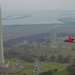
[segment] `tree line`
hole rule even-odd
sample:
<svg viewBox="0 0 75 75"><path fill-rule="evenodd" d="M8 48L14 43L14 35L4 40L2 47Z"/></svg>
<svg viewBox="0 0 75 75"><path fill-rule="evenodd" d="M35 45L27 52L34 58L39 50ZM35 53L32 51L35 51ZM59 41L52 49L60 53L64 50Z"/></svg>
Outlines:
<svg viewBox="0 0 75 75"><path fill-rule="evenodd" d="M56 57L55 55L51 55L49 58L47 55L43 55L39 56L39 60L42 62L46 61L51 62L64 63L69 63L71 59L72 56L69 54L65 57L63 55L59 55Z"/></svg>

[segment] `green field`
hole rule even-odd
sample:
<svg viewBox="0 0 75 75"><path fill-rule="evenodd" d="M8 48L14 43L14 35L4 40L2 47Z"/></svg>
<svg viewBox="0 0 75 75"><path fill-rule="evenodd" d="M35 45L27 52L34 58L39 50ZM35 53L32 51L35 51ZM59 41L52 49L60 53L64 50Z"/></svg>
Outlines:
<svg viewBox="0 0 75 75"><path fill-rule="evenodd" d="M43 71L45 71L57 69L58 71L52 74L53 75L69 75L67 71L66 72L66 67L70 64L65 64L53 63L45 62L41 62ZM33 71L34 70L26 67L29 66L33 65L32 66L34 65L32 63L24 62L22 60L24 67L28 68L26 69L25 69L18 73L14 74L5 74L8 75L25 75L23 74L30 75L34 75ZM11 59L14 60L16 59ZM21 61L21 60L20 59L20 61ZM13 60L13 62L14 62L14 61Z"/></svg>
<svg viewBox="0 0 75 75"><path fill-rule="evenodd" d="M15 74L5 74L8 75L25 75L23 74L29 75L33 75L33 70L24 70L20 72Z"/></svg>
<svg viewBox="0 0 75 75"><path fill-rule="evenodd" d="M25 62L22 60L17 59L13 58L7 60L11 63L9 64L15 64L13 63L18 62L22 63L22 64L24 68L23 70L15 74L14 73L12 74L5 74L8 75L25 75L23 74L29 75L33 75L33 63Z"/></svg>
<svg viewBox="0 0 75 75"><path fill-rule="evenodd" d="M52 74L53 75L69 75L67 71L66 72L66 67L70 64L64 64L54 63L44 62L43 64L42 62L43 70L44 71L45 71L57 69L58 71Z"/></svg>
<svg viewBox="0 0 75 75"><path fill-rule="evenodd" d="M65 71L61 71L57 72L52 74L53 75L69 75L69 73Z"/></svg>

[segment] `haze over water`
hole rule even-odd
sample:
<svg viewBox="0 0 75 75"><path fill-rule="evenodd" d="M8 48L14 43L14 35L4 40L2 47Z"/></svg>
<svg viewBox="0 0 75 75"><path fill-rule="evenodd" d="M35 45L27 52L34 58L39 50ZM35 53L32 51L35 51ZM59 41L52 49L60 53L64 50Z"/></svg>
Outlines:
<svg viewBox="0 0 75 75"><path fill-rule="evenodd" d="M57 23L63 23L57 20L58 19L63 17L72 16L74 15L74 12L67 12L69 11L66 12L62 11L64 12L60 11L43 11L45 12L42 11L40 12L26 13L24 13L20 14L22 13L18 14L20 13L16 14L18 13L12 14L8 15L10 14L4 15L2 15L2 24L5 25L13 25L20 24L18 25L25 24L44 24ZM62 15L64 14L72 14L70 15Z"/></svg>

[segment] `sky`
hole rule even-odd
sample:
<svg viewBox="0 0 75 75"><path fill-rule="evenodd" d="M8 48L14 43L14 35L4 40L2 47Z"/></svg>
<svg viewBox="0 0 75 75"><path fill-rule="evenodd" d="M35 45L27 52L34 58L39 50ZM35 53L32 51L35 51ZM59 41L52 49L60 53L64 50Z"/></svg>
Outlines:
<svg viewBox="0 0 75 75"><path fill-rule="evenodd" d="M31 12L34 11L45 11L58 10L75 10L75 0L0 0L1 8L2 8L2 12L16 11L18 12L19 11Z"/></svg>

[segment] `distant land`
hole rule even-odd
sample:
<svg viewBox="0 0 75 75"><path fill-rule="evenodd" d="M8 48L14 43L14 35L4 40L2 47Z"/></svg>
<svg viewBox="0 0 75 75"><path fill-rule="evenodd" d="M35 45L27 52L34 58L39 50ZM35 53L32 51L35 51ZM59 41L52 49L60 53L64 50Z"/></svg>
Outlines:
<svg viewBox="0 0 75 75"><path fill-rule="evenodd" d="M22 14L18 15L15 16L11 14L7 16L9 17L7 17L3 16L2 25L3 23L3 34L4 40L12 39L21 37L25 37L36 34L43 33L48 33L46 32L51 33L62 33L60 32L65 33L71 33L75 34L75 12L67 11L65 12L64 10L63 12L61 11L57 12L56 10L55 12L53 11L51 12L37 12L29 14L25 14L25 13L21 15Z"/></svg>
<svg viewBox="0 0 75 75"><path fill-rule="evenodd" d="M25 18L32 17L30 16L8 16L2 19L5 20L12 20Z"/></svg>

